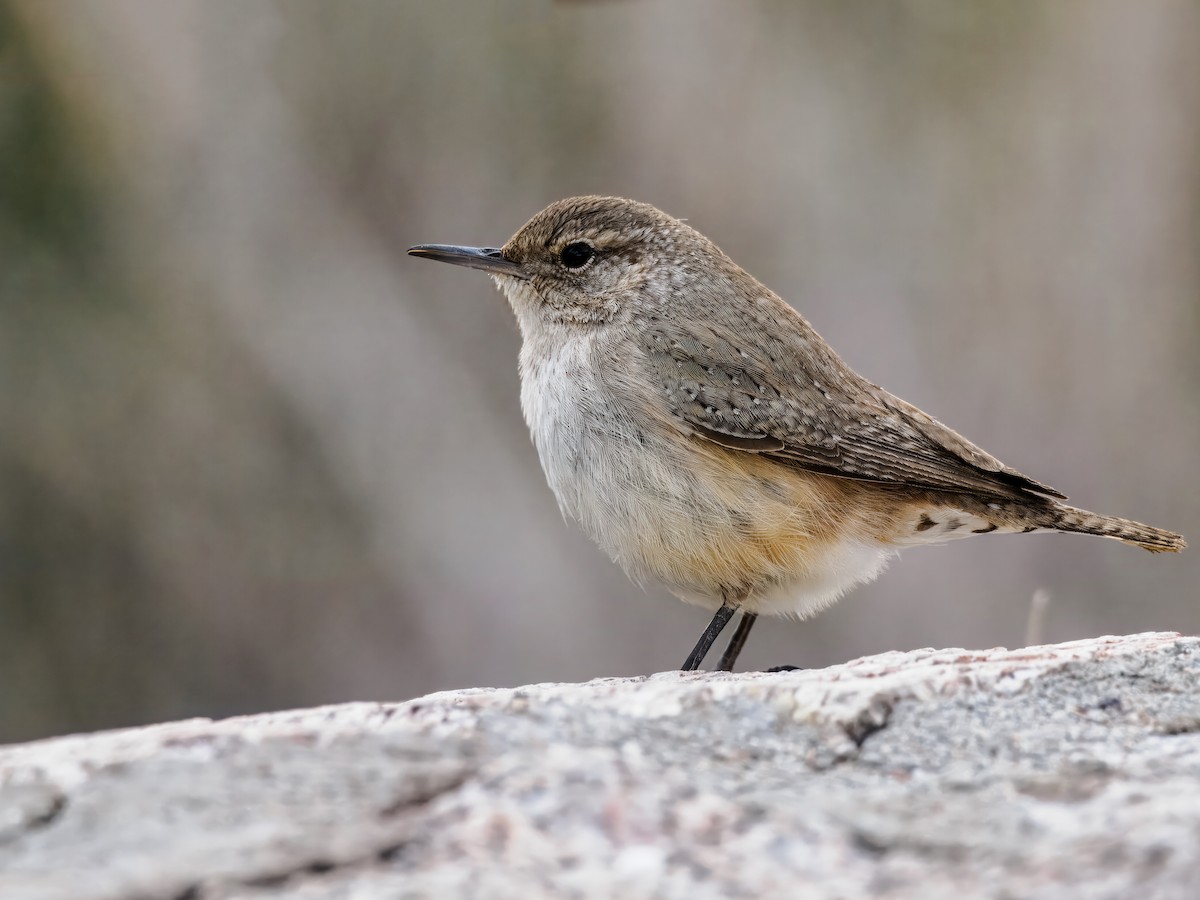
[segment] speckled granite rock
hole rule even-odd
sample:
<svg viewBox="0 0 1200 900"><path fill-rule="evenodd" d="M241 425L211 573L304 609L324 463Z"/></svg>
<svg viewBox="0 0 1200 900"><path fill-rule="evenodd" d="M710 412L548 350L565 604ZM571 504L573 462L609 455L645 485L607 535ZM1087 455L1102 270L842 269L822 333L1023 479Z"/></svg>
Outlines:
<svg viewBox="0 0 1200 900"><path fill-rule="evenodd" d="M680 674L438 694L401 704L358 704L213 722L200 720L0 748L0 897L11 900L159 897L177 900L316 898L1029 897L1194 898L1200 881L1200 639L1148 633L1019 650L894 652L822 670L767 674Z"/></svg>

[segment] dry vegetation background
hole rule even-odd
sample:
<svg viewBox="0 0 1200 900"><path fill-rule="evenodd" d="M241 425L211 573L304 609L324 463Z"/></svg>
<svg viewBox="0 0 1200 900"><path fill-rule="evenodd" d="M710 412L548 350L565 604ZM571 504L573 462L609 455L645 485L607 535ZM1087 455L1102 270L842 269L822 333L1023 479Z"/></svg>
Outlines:
<svg viewBox="0 0 1200 900"><path fill-rule="evenodd" d="M549 200L589 191L634 196L686 218L799 308L856 368L1087 507L1178 529L1200 544L1200 3L1114 0L858 2L327 2L323 0L9 0L0 4L0 741L145 721L356 699L399 699L436 689L645 673L679 664L709 616L652 587L643 593L560 518L519 415L516 329L504 301L484 276L406 259L403 248L424 241L498 244ZM997 537L910 552L881 579L811 622L760 624L742 664L825 664L893 647L1019 645L1033 590L1050 592L1046 640L1155 629L1200 631L1200 549L1165 559L1098 539Z"/></svg>

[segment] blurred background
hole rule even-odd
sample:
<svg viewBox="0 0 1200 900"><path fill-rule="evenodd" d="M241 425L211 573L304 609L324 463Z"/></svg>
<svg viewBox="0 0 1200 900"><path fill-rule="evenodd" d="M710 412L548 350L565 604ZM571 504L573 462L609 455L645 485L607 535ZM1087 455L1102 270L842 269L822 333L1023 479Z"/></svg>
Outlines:
<svg viewBox="0 0 1200 900"><path fill-rule="evenodd" d="M802 311L853 367L1084 506L1200 536L1200 4L1186 0L819 2L682 0L359 2L194 0L0 1L0 742L193 715L212 716L346 700L403 699L434 690L646 673L677 667L710 617L653 586L641 591L557 513L520 415L516 366L519 336L504 299L483 275L408 259L402 251L418 241L497 245L552 199L585 192L632 196L684 217ZM1200 631L1200 549L1162 558L1106 541L1066 536L1000 537L910 551L880 579L811 621L760 624L741 666L824 665L891 648L1020 646L1034 590L1049 593L1045 641L1148 630Z"/></svg>

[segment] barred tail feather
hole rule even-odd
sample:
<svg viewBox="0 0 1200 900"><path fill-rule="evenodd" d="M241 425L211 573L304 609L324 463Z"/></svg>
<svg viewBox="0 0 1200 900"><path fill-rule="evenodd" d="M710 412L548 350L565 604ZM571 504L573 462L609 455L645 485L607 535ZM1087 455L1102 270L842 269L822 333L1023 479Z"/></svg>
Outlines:
<svg viewBox="0 0 1200 900"><path fill-rule="evenodd" d="M1141 547L1151 552L1178 552L1188 546L1182 535L1134 521L1111 516L1102 515L1061 504L1057 504L1049 512L1053 519L1042 526L1061 531L1103 536Z"/></svg>

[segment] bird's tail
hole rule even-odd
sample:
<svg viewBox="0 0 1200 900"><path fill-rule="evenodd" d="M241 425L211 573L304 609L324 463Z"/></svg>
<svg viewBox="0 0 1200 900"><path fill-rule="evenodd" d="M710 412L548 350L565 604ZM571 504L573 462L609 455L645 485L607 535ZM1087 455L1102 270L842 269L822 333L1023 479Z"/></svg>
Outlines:
<svg viewBox="0 0 1200 900"><path fill-rule="evenodd" d="M1179 534L1131 520L1099 514L1058 503L1030 515L1031 523L1043 528L1067 532L1096 535L1116 539L1129 544L1141 547L1151 552L1179 552L1187 546L1185 539Z"/></svg>

